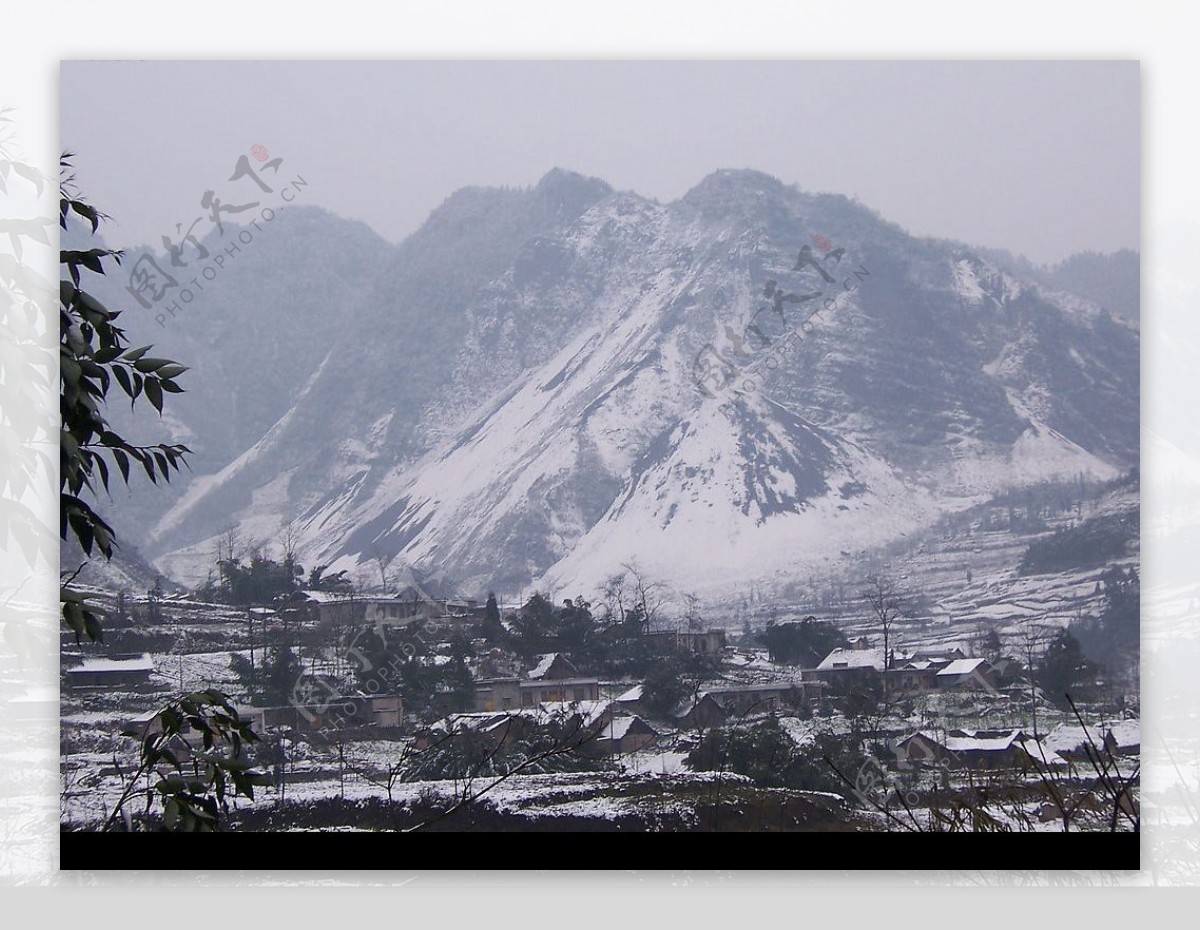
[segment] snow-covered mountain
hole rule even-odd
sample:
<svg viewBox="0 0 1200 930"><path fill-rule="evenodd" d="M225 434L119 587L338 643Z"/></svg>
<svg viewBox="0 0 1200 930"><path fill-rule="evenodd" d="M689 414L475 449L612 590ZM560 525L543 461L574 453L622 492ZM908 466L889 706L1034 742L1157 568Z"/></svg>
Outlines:
<svg viewBox="0 0 1200 930"><path fill-rule="evenodd" d="M381 555L446 571L468 592L539 585L569 596L588 593L627 562L680 589L715 599L739 586L783 584L803 568L897 537L1003 488L1063 475L1111 476L1138 463L1138 331L1088 300L1017 276L956 243L915 238L845 197L809 194L752 171L718 171L676 202L661 204L558 169L529 190L468 189L455 194L398 248L351 315L340 318L282 416L220 471L194 480L142 546L174 578L204 577L220 527L237 521L244 537L269 541L289 519L300 528L304 558L349 567Z"/></svg>
<svg viewBox="0 0 1200 930"><path fill-rule="evenodd" d="M297 393L324 359L346 319L359 311L371 284L390 258L392 246L361 222L344 220L315 207L292 205L278 211L273 222L224 261L212 279L201 275L201 267L215 268L213 260L197 261L190 246L184 257L191 269L176 269L167 255L119 241L120 228L104 226L99 240L77 224L63 234L64 248L125 248L124 266L88 280L87 288L111 308L125 308L121 320L132 345L154 344L154 354L174 359L190 368L179 380L186 392L169 397L160 421L145 402L133 411L116 388L106 411L116 430L137 443L183 442L194 450L189 467L164 486L136 479L128 488L112 483L113 505L101 499L101 509L109 509L119 537L141 547L166 509L186 491L194 477L217 472L253 444L292 406ZM185 285L195 276L202 291L193 284L194 300L183 305L176 290L150 310L140 307L127 290L130 272L141 256L148 255ZM227 228L223 237L213 230L200 244L209 255L219 255L237 241L238 228ZM175 302L180 311L168 315L165 308Z"/></svg>

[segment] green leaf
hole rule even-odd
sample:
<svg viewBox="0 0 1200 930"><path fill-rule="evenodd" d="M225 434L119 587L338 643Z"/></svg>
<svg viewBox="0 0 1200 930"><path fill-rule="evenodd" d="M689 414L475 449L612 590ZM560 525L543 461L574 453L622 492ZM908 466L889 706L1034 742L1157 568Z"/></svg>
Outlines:
<svg viewBox="0 0 1200 930"><path fill-rule="evenodd" d="M164 826L166 830L173 830L179 818L179 806L174 798L167 798L164 804L163 819Z"/></svg>
<svg viewBox="0 0 1200 930"><path fill-rule="evenodd" d="M113 367L114 375L124 391L131 399L135 396L129 373L124 366L117 365Z"/></svg>
<svg viewBox="0 0 1200 930"><path fill-rule="evenodd" d="M139 371L145 373L154 372L163 367L174 364L168 359L149 357L140 357L134 362L134 367Z"/></svg>
<svg viewBox="0 0 1200 930"><path fill-rule="evenodd" d="M146 396L150 402L161 415L162 411L163 395L162 388L157 380L151 379L146 379L144 383L144 388Z"/></svg>
<svg viewBox="0 0 1200 930"><path fill-rule="evenodd" d="M93 458L104 488L108 491L109 483L109 475L107 465L102 457L98 455Z"/></svg>
<svg viewBox="0 0 1200 930"><path fill-rule="evenodd" d="M145 472L152 483L157 484L157 476L154 470L154 463L151 455L140 453L136 456L141 463Z"/></svg>
<svg viewBox="0 0 1200 930"><path fill-rule="evenodd" d="M128 455L122 449L113 449L111 453L119 469L126 484L129 482L129 473L130 467Z"/></svg>
<svg viewBox="0 0 1200 930"><path fill-rule="evenodd" d="M72 200L70 203L70 208L79 215L85 218L91 223L93 233L97 231L99 223L99 214L94 208L87 204L77 200Z"/></svg>
<svg viewBox="0 0 1200 930"><path fill-rule="evenodd" d="M102 317L109 318L113 315L99 300L92 295L83 291L78 291L78 300L85 308Z"/></svg>

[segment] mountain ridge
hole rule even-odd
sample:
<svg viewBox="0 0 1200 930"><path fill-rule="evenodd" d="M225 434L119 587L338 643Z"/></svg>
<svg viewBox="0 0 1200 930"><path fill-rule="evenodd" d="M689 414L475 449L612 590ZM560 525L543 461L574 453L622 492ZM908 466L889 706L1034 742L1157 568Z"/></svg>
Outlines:
<svg viewBox="0 0 1200 930"><path fill-rule="evenodd" d="M754 170L715 171L677 200L665 205L572 172L555 170L524 190L466 189L447 198L420 230L394 250L283 415L227 466L193 485L150 535L161 569L197 579L223 523L238 522L247 538L268 541L290 520L300 528L304 559L360 569L377 556L444 569L471 591L539 585L588 588L629 560L689 588L776 582L797 565L884 542L999 489L1080 472L1106 478L1137 463L1137 331L1086 301L1012 274L961 244L913 237L845 196L807 193ZM695 383L697 360L711 348L756 373L754 390L706 398ZM827 300L809 334L772 356L801 309ZM797 300L774 307L764 293L769 281ZM859 268L853 291L838 288Z"/></svg>

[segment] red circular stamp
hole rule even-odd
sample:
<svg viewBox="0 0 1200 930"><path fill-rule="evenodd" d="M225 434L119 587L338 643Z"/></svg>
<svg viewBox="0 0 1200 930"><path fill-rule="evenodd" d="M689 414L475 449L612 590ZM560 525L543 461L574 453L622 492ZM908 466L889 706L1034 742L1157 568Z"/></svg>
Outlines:
<svg viewBox="0 0 1200 930"><path fill-rule="evenodd" d="M250 150L252 155L260 162L266 161L269 156L268 150L262 144L254 144Z"/></svg>
<svg viewBox="0 0 1200 930"><path fill-rule="evenodd" d="M823 253L829 252L833 246L832 242L826 235L818 233L811 237L813 243L816 248Z"/></svg>

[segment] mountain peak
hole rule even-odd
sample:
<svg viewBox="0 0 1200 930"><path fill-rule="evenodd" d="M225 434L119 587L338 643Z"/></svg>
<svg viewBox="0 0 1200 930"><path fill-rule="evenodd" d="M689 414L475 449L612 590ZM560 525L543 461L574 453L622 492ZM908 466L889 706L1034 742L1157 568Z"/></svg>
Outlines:
<svg viewBox="0 0 1200 930"><path fill-rule="evenodd" d="M535 195L548 201L556 207L564 208L572 215L579 215L596 202L611 194L613 190L611 186L603 180L558 167L554 167L541 178L533 189Z"/></svg>
<svg viewBox="0 0 1200 930"><path fill-rule="evenodd" d="M611 192L612 188L608 183L598 178L560 167L553 167L544 174L536 185L537 189L545 190L560 189L564 187L584 187Z"/></svg>
<svg viewBox="0 0 1200 930"><path fill-rule="evenodd" d="M731 196L738 197L756 193L776 195L783 194L789 187L773 176L755 169L720 169L709 174L685 194L682 201L694 203L724 199Z"/></svg>

